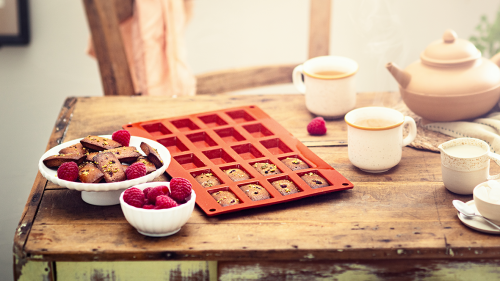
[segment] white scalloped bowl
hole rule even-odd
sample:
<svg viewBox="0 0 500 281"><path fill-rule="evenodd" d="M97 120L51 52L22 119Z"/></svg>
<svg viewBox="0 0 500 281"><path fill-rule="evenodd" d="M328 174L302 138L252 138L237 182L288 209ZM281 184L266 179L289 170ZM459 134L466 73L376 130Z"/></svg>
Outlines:
<svg viewBox="0 0 500 281"><path fill-rule="evenodd" d="M196 198L196 194L193 189L187 202L183 204L173 208L157 210L155 209L143 209L132 206L124 202L123 198L124 190L119 197L121 208L127 221L140 233L147 236L158 237L168 236L177 233L190 217L194 208ZM162 185L170 186L170 182L151 182L133 186L142 190L148 187L154 187Z"/></svg>
<svg viewBox="0 0 500 281"><path fill-rule="evenodd" d="M129 145L135 147L140 151L140 143L145 142L155 149L156 149L163 161L163 166L159 168L155 171L143 177L119 182L109 183L91 183L73 182L61 179L56 176L57 170L46 167L43 162L44 159L50 156L58 154L61 149L75 144L79 143L82 138L69 141L52 148L42 155L39 161L39 171L46 179L57 185L73 190L82 191L82 199L89 204L103 206L119 204L119 194L125 189L135 185L152 181L157 177L164 173L171 161L171 155L167 148L161 144L155 141L141 137L131 136L130 143ZM111 138L111 135L102 135L100 137Z"/></svg>

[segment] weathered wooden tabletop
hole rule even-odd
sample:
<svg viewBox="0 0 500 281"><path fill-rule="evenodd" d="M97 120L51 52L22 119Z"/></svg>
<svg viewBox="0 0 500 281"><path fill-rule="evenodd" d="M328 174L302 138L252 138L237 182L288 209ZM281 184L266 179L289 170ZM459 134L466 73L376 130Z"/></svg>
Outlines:
<svg viewBox="0 0 500 281"><path fill-rule="evenodd" d="M64 276L80 280L104 280L111 273L119 277L119 267L126 261L180 261L169 272L171 280L187 274L195 279L237 279L284 280L284 276L302 276L304 280L361 276L362 280L392 279L404 276L410 279L424 276L465 276L472 273L500 277L500 236L481 233L470 229L460 222L451 203L453 199L468 201L473 197L454 194L446 190L442 182L439 154L405 147L400 164L387 172L379 174L368 174L354 167L348 160L346 123L342 120L327 121L328 133L324 136L309 136L306 130L307 123L314 117L305 109L303 95L282 95L236 96L219 95L175 98L151 97L108 97L68 98L62 108L47 149L62 142L92 134L110 134L126 123L203 112L244 105L256 104L355 185L353 189L307 198L285 203L212 217L207 217L197 206L188 222L177 234L162 238L152 238L141 235L125 220L119 205L102 207L89 205L83 202L79 192L60 187L47 181L38 173L14 239L14 275L21 280L30 274L48 276L49 280L64 280ZM399 93L364 93L358 95L358 107L373 105L390 107L399 101ZM155 271L143 263L127 263L128 275L135 264L141 264L141 269ZM185 260L199 265L186 265Z"/></svg>

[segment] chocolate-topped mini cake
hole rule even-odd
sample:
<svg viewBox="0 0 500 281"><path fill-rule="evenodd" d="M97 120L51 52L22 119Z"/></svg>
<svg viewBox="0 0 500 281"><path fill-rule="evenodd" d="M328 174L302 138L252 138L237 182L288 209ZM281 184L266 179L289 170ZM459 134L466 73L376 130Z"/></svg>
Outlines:
<svg viewBox="0 0 500 281"><path fill-rule="evenodd" d="M285 196L291 194L298 193L299 191L293 182L289 180L283 179L284 180L280 180L272 182L272 186L276 188L281 194Z"/></svg>
<svg viewBox="0 0 500 281"><path fill-rule="evenodd" d="M239 181L250 179L250 177L246 172L241 169L236 168L232 168L224 171L232 181L236 182Z"/></svg>
<svg viewBox="0 0 500 281"><path fill-rule="evenodd" d="M218 178L216 177L211 173L204 173L195 177L195 180L199 182L205 188L214 186L219 185L220 185L220 182Z"/></svg>
<svg viewBox="0 0 500 281"><path fill-rule="evenodd" d="M308 173L307 173L300 177L310 186L310 187L314 189L328 186L330 184L324 178L312 172Z"/></svg>
<svg viewBox="0 0 500 281"><path fill-rule="evenodd" d="M288 157L285 159L281 160L285 165L293 171L305 169L309 168L309 167L305 162L298 158L292 158Z"/></svg>
<svg viewBox="0 0 500 281"><path fill-rule="evenodd" d="M281 173L281 172L275 165L271 163L267 163L263 162L264 163L255 163L253 166L259 173L265 176L269 175L273 175Z"/></svg>
<svg viewBox="0 0 500 281"><path fill-rule="evenodd" d="M224 207L226 206L235 205L240 203L239 199L231 192L229 191L218 191L211 194L211 195L220 205Z"/></svg>
<svg viewBox="0 0 500 281"><path fill-rule="evenodd" d="M257 201L271 198L267 190L261 186L257 184L246 184L248 185L241 186L240 189L253 201Z"/></svg>

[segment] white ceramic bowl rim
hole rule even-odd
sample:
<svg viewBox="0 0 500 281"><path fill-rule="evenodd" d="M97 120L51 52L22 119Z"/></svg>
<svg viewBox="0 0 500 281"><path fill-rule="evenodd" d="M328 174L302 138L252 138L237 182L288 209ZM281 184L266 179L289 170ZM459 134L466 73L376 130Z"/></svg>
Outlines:
<svg viewBox="0 0 500 281"><path fill-rule="evenodd" d="M476 189L481 186L487 184L487 181L479 184L475 187L474 186L473 193L474 199L478 199L479 200L483 203L492 205L497 206L500 208L500 204L498 203L493 203L486 201L480 197L476 195ZM476 205L477 207L477 204Z"/></svg>

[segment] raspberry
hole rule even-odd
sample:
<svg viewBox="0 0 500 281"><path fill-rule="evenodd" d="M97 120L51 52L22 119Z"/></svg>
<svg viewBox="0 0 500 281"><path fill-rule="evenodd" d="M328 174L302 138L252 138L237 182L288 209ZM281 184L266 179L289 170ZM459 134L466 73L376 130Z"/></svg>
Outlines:
<svg viewBox="0 0 500 281"><path fill-rule="evenodd" d="M166 195L161 195L156 198L156 205L155 209L166 209L178 206L177 202L173 200L173 199Z"/></svg>
<svg viewBox="0 0 500 281"><path fill-rule="evenodd" d="M126 169L125 172L126 175L128 180L129 180L141 177L146 175L146 167L144 163L140 162L135 162Z"/></svg>
<svg viewBox="0 0 500 281"><path fill-rule="evenodd" d="M118 130L112 134L112 140L116 141L123 145L124 146L129 146L130 140L131 137L129 132L126 130Z"/></svg>
<svg viewBox="0 0 500 281"><path fill-rule="evenodd" d="M148 194L148 199L151 204L155 204L156 202L157 196L164 195L165 195L163 191L163 186L158 186L151 189Z"/></svg>
<svg viewBox="0 0 500 281"><path fill-rule="evenodd" d="M58 168L57 173L57 177L63 180L71 181L75 181L78 177L79 173L78 165L74 162L65 162Z"/></svg>
<svg viewBox="0 0 500 281"><path fill-rule="evenodd" d="M144 193L140 189L134 187L127 189L124 193L123 198L126 203L130 205L138 208L142 208L144 204L144 198L145 200Z"/></svg>
<svg viewBox="0 0 500 281"><path fill-rule="evenodd" d="M178 203L184 203L186 199L191 193L192 186L190 182L187 179L183 178L173 178L170 182L170 186L171 192L170 197L176 201Z"/></svg>
<svg viewBox="0 0 500 281"><path fill-rule="evenodd" d="M153 187L148 187L144 189L143 192L145 196L145 197L147 200L147 196L150 191L152 188Z"/></svg>
<svg viewBox="0 0 500 281"><path fill-rule="evenodd" d="M160 186L162 187L162 191L163 191L165 195L170 196L170 191L168 187L166 186Z"/></svg>
<svg viewBox="0 0 500 281"><path fill-rule="evenodd" d="M321 117L315 117L307 126L307 130L309 134L314 135L322 135L326 134L327 130L325 122L323 118Z"/></svg>
<svg viewBox="0 0 500 281"><path fill-rule="evenodd" d="M150 204L146 204L142 207L145 209L155 209L155 206Z"/></svg>

